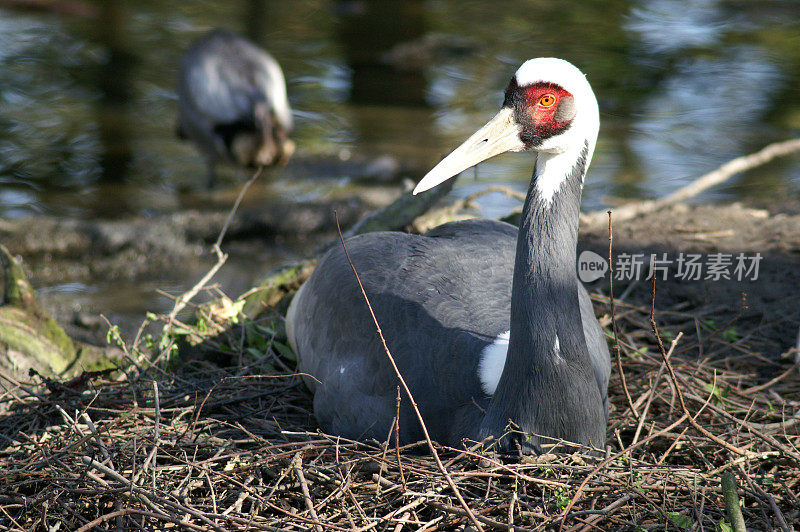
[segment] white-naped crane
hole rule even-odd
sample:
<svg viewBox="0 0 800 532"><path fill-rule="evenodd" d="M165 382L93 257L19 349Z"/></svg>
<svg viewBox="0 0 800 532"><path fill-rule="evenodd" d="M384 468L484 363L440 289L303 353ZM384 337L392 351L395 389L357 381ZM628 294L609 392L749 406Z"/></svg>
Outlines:
<svg viewBox="0 0 800 532"><path fill-rule="evenodd" d="M294 143L289 138L293 125L291 109L288 102L284 76L278 62L265 51L249 41L226 29L216 29L192 42L181 63L178 86L178 132L181 137L192 140L206 159L208 171L208 187L214 186L215 168L222 161L249 168L286 163L294 150Z"/></svg>
<svg viewBox="0 0 800 532"><path fill-rule="evenodd" d="M537 155L519 227L496 221L476 220L447 223L420 236L388 231L351 237L345 242L390 350L421 412L432 438L455 446L465 438L479 440L493 435L502 449L538 452L544 444L560 440L603 448L608 414L607 386L610 373L609 349L586 290L576 277L576 250L582 185L598 136L599 116L596 98L584 75L569 62L549 57L525 61L511 80L499 113L430 171L413 192L423 192L487 158L508 151L531 151ZM296 295L287 313L287 334L314 397L314 412L323 430L349 437L385 439L395 416L397 378L384 351L342 246L331 248ZM419 441L423 433L408 399L401 401L399 429L401 442Z"/></svg>

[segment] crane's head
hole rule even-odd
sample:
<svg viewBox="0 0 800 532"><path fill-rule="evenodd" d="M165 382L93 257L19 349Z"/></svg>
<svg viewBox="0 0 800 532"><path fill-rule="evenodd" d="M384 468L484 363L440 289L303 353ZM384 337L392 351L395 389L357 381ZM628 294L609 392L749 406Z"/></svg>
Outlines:
<svg viewBox="0 0 800 532"><path fill-rule="evenodd" d="M427 190L488 158L509 151L535 151L541 153L558 154L575 151L577 156L588 142L590 159L593 151L599 127L599 114L596 98L583 73L569 62L555 58L535 58L527 61L518 69L505 92L505 99L500 112L431 170L418 184L414 190L414 195Z"/></svg>
<svg viewBox="0 0 800 532"><path fill-rule="evenodd" d="M239 164L246 167L285 165L295 150L295 144L289 137L291 130L291 120L282 120L279 114L269 105L265 102L259 102L254 107L252 121L237 122L231 132L227 141L231 157ZM218 133L223 126L217 126Z"/></svg>

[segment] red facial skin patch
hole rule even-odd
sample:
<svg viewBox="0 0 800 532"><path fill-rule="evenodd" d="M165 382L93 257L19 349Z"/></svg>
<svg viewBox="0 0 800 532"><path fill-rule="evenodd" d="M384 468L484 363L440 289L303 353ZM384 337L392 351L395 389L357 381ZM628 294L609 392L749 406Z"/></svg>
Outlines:
<svg viewBox="0 0 800 532"><path fill-rule="evenodd" d="M520 139L529 150L541 144L545 139L561 133L567 129L575 115L576 109L572 94L556 84L545 82L536 83L521 88L513 77L505 94L504 106L513 109L516 122L521 126ZM541 98L550 94L555 100L553 104L549 106L541 105Z"/></svg>
<svg viewBox="0 0 800 532"><path fill-rule="evenodd" d="M547 131L554 131L563 128L574 116L573 110L574 106L572 94L557 85L549 83L537 83L523 89L525 100L528 106L529 112L534 124L538 128L542 128ZM542 96L551 95L556 99L549 107L541 104Z"/></svg>

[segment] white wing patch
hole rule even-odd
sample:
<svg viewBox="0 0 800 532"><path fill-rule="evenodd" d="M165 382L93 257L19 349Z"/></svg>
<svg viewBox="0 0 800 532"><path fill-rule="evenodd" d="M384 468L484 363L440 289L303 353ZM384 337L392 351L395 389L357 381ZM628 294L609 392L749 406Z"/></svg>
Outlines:
<svg viewBox="0 0 800 532"><path fill-rule="evenodd" d="M478 375L482 385L483 391L489 395L494 394L503 371L507 355L510 334L510 330L501 334L490 344L485 347L481 352L478 370Z"/></svg>
<svg viewBox="0 0 800 532"><path fill-rule="evenodd" d="M554 350L555 360L558 362L564 362L564 360L562 356L561 357L560 346L560 341L557 335L556 334L554 345Z"/></svg>

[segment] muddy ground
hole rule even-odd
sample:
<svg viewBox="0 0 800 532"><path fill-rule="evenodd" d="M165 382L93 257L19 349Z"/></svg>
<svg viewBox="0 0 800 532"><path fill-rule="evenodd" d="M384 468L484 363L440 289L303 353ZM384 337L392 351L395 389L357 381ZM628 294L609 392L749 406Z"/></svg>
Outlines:
<svg viewBox="0 0 800 532"><path fill-rule="evenodd" d="M679 308L685 311L711 311L716 317L712 326L721 328L728 324L747 334L746 342L750 347L770 356L778 356L796 345L800 320L800 215L748 207L738 203L727 205L682 205L614 225L614 256L624 253L667 254L667 259L673 261L668 270L666 281L657 278L656 308ZM681 254L702 253L701 262L708 263L709 255L720 253L731 258L730 279L705 279L707 271L703 271L703 281L677 279L677 258ZM627 302L650 306L652 281L645 280L620 282L615 287L615 296L626 293ZM582 232L581 246L607 256L608 250L608 227L595 227ZM749 258L761 254L757 279L752 279L754 272L739 281L734 274L736 258L741 253ZM607 279L593 283L597 290L608 293Z"/></svg>
<svg viewBox="0 0 800 532"><path fill-rule="evenodd" d="M774 358L796 345L800 313L800 208L786 204L777 213L733 203L729 205L682 205L631 220L614 223L614 254L666 254L671 261L666 281L658 279L656 304L659 309L701 310L719 316L709 327L733 326L746 331L748 345ZM168 284L180 279L189 283L201 277L215 261L209 251L227 217L227 209L212 210L195 210L149 218L139 217L110 221L65 220L39 216L0 221L0 242L24 259L35 287L40 289L62 283L137 283ZM389 186L377 192L308 203L245 206L234 216L223 248L242 261L252 256L251 268L261 274L258 259L276 246L291 249L290 257L308 256L335 237L332 211L336 209L343 227L351 226L364 214L389 202L399 193L399 186ZM680 253L702 253L704 261L710 253L762 255L757 279L676 280L676 260ZM103 309L77 309L43 296L44 303L71 334L86 342L101 343L105 340L105 323L97 318ZM645 278L638 281L617 280L614 294L632 304L649 306L651 285ZM589 249L604 257L608 254L608 227L582 227L579 251ZM225 266L218 279L228 295L235 296L248 289L241 276L224 274ZM141 315L109 316L126 331L135 331L145 311ZM605 279L590 283L590 289L607 295L609 282Z"/></svg>

